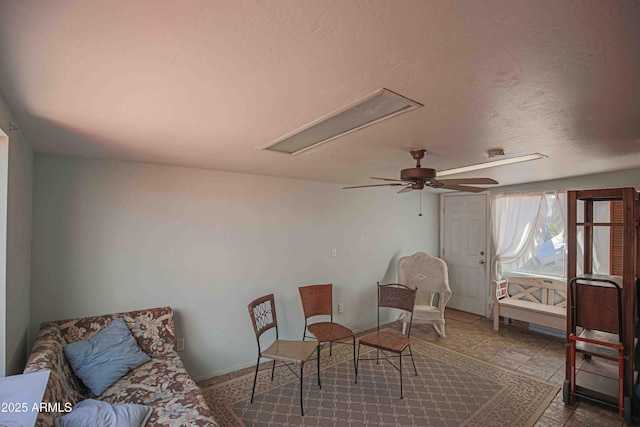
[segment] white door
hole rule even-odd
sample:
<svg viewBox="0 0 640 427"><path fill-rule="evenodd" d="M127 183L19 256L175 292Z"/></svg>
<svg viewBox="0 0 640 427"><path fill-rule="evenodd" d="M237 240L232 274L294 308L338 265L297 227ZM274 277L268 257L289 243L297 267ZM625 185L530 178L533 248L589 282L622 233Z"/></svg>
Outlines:
<svg viewBox="0 0 640 427"><path fill-rule="evenodd" d="M450 286L452 291L452 296L447 306L456 309L485 316L488 310L487 299L489 292L489 247L488 228L488 194L449 193L441 195L441 256L446 262L448 266Z"/></svg>

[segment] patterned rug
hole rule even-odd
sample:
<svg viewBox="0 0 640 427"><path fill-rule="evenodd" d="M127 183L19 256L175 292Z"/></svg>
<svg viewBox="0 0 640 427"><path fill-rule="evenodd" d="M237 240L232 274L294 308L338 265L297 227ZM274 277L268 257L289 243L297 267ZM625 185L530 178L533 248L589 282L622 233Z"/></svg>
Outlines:
<svg viewBox="0 0 640 427"><path fill-rule="evenodd" d="M205 397L217 421L223 426L439 426L447 427L460 426L533 426L558 391L557 386L508 370L490 364L413 337L411 342L418 373L416 377L409 359L404 360L404 400L399 400L399 373L382 359L378 366L374 361L361 361L358 385L354 383L352 347L335 344L331 358L326 348L322 353L322 389L317 388L316 365L314 361L305 366L304 396L305 417L300 416L299 397L299 380L286 368L276 369L274 381L270 381L270 371L260 371L254 403L250 403L253 372L216 384L201 383Z"/></svg>

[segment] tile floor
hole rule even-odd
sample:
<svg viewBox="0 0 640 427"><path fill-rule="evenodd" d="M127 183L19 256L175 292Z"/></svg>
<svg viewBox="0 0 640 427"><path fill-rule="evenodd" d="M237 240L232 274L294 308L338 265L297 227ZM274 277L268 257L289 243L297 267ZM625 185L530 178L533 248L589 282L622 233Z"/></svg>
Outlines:
<svg viewBox="0 0 640 427"><path fill-rule="evenodd" d="M562 339L501 324L499 332L494 331L492 321L485 318L470 316L452 310L447 316L446 338L439 338L430 325L415 324L411 336L416 336L428 341L495 364L513 370L520 372L557 384L561 387L565 377L565 341ZM536 425L536 427L583 426L625 426L623 419L614 411L583 401L578 401L570 406L564 406L561 389Z"/></svg>

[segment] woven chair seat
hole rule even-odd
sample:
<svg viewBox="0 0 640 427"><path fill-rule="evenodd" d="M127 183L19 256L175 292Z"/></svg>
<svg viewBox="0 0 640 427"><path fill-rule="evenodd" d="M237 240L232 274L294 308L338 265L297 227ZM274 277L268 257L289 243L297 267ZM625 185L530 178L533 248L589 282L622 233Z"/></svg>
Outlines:
<svg viewBox="0 0 640 427"><path fill-rule="evenodd" d="M319 322L307 326L308 331L320 342L326 342L345 339L354 335L352 330L340 324L332 322Z"/></svg>
<svg viewBox="0 0 640 427"><path fill-rule="evenodd" d="M288 362L305 362L313 356L316 350L316 343L305 341L299 341L281 340L279 339L274 342L265 350L261 352L261 357Z"/></svg>
<svg viewBox="0 0 640 427"><path fill-rule="evenodd" d="M424 305L416 305L414 308L414 312L415 316L414 321L416 323L437 323L444 322L440 308L432 306Z"/></svg>
<svg viewBox="0 0 640 427"><path fill-rule="evenodd" d="M409 344L409 338L395 331L382 331L378 332L373 332L364 336L359 340L360 344L396 353L401 353Z"/></svg>

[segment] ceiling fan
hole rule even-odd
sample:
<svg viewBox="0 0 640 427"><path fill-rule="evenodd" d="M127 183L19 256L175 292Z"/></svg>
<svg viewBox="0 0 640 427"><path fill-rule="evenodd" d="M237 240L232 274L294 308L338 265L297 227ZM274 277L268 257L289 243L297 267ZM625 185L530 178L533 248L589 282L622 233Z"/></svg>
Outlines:
<svg viewBox="0 0 640 427"><path fill-rule="evenodd" d="M343 189L347 189L382 186L400 186L404 187L398 193L409 192L413 190L422 190L425 186L437 189L443 189L476 193L485 191L485 188L475 187L465 184L498 184L498 182L489 178L471 178L449 179L436 179L437 172L433 169L421 167L420 160L424 157L426 150L422 149L413 149L410 153L414 160L416 160L416 167L401 170L400 179L382 178L370 177L374 179L388 181L398 181L393 183L364 185L344 187Z"/></svg>

